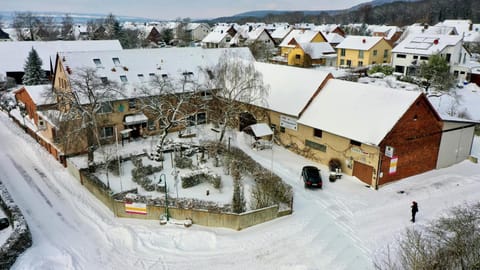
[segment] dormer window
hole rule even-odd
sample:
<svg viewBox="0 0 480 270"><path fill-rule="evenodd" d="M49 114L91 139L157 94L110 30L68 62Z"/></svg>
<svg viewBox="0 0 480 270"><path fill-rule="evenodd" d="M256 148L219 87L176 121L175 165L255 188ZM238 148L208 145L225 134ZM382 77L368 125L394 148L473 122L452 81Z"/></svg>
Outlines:
<svg viewBox="0 0 480 270"><path fill-rule="evenodd" d="M106 77L101 77L101 80L104 85L108 84L108 78Z"/></svg>
<svg viewBox="0 0 480 270"><path fill-rule="evenodd" d="M122 83L127 83L128 81L127 76L126 75L122 75L121 74L120 79Z"/></svg>
<svg viewBox="0 0 480 270"><path fill-rule="evenodd" d="M161 77L162 75L162 79L167 79L168 78L168 74L162 74Z"/></svg>
<svg viewBox="0 0 480 270"><path fill-rule="evenodd" d="M156 73L149 73L150 80L154 80L156 75L154 74Z"/></svg>
<svg viewBox="0 0 480 270"><path fill-rule="evenodd" d="M144 82L145 80L145 78L143 74L139 74L137 75L140 82Z"/></svg>
<svg viewBox="0 0 480 270"><path fill-rule="evenodd" d="M112 58L113 62L115 66L120 66L120 62L119 58L115 57L116 58Z"/></svg>
<svg viewBox="0 0 480 270"><path fill-rule="evenodd" d="M93 61L97 68L99 68L103 67L100 59L96 58L97 59L93 59Z"/></svg>

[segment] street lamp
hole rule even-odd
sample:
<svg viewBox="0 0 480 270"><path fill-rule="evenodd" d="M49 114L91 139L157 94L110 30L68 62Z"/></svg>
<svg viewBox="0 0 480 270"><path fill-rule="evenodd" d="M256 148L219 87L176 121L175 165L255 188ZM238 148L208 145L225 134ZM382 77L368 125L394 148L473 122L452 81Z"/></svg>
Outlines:
<svg viewBox="0 0 480 270"><path fill-rule="evenodd" d="M160 176L160 181L161 181L163 177L163 179L165 186L165 212L166 220L169 221L168 203L168 192L167 185L166 176L163 172Z"/></svg>

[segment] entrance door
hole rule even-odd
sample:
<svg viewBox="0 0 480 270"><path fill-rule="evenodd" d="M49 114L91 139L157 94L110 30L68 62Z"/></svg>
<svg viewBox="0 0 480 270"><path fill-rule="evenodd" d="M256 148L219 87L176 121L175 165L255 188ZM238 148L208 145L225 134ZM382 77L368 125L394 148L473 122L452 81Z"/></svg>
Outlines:
<svg viewBox="0 0 480 270"><path fill-rule="evenodd" d="M372 185L373 167L370 166L356 161L354 161L354 164L353 171L352 175L355 176L363 182L364 182L369 185Z"/></svg>

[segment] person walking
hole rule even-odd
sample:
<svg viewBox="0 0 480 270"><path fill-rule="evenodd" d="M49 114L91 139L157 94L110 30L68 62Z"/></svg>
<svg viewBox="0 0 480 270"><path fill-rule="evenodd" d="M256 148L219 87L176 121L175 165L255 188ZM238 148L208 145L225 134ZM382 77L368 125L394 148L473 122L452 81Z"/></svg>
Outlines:
<svg viewBox="0 0 480 270"><path fill-rule="evenodd" d="M416 214L418 211L418 205L416 201L413 201L411 207L411 213L412 217L410 221L414 223L415 223L415 218Z"/></svg>

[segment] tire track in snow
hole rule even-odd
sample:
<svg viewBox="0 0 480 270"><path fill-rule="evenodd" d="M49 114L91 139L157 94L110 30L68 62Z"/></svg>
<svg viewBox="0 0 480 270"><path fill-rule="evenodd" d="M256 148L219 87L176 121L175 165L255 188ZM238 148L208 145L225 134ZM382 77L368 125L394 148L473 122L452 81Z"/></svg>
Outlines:
<svg viewBox="0 0 480 270"><path fill-rule="evenodd" d="M49 207L56 212L55 214L66 224L73 229L76 230L75 226L67 221L62 214L54 209L54 206L50 200L40 188L34 181L31 175L21 166L8 154L7 155L8 159L10 160L17 171L22 175L24 180L26 181L28 185L38 192L38 193L44 200Z"/></svg>

